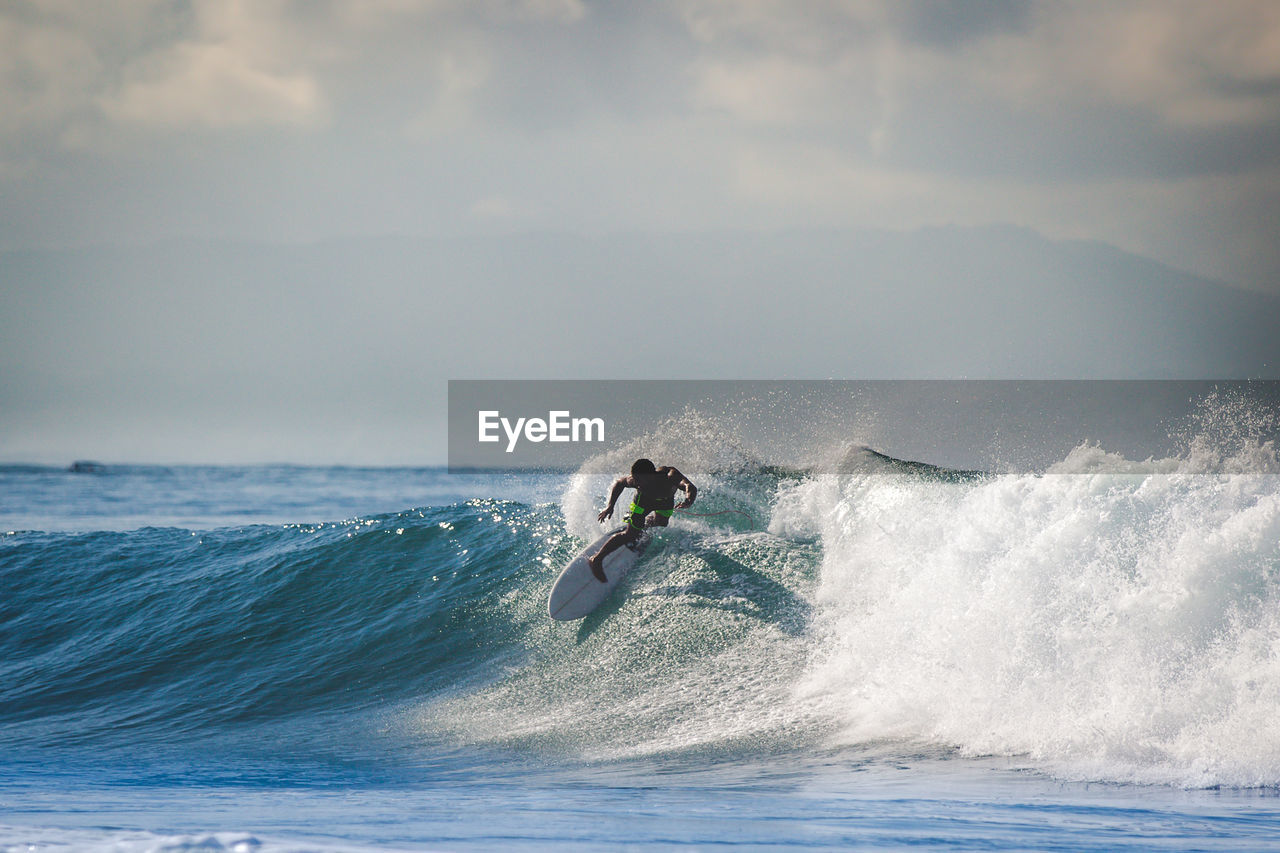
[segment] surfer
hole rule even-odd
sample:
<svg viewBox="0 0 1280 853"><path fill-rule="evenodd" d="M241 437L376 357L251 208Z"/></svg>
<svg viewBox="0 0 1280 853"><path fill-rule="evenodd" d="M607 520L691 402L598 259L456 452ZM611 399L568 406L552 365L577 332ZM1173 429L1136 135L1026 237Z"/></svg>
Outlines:
<svg viewBox="0 0 1280 853"><path fill-rule="evenodd" d="M667 526L675 509L684 509L692 505L697 495L697 487L675 468L670 466L655 467L652 461L643 458L635 461L628 476L621 477L612 484L607 507L598 514L598 521L603 522L612 516L616 502L625 488L635 488L637 493L626 515L627 527L607 540L595 554L588 558L588 564L594 576L603 583L608 581L602 567L604 558L618 548L631 543L638 539L645 526ZM680 504L675 504L675 493L681 489L686 496Z"/></svg>

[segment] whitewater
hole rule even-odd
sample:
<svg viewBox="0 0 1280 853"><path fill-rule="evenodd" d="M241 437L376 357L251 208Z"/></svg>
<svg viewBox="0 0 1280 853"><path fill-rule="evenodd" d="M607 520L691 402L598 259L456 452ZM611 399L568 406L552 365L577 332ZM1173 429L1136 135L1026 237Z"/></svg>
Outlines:
<svg viewBox="0 0 1280 853"><path fill-rule="evenodd" d="M1280 460L1266 431L1189 433L1176 454L1135 460L1086 442L1039 471L957 470L892 457L852 441L826 445L809 464L781 466L737 445L723 426L686 418L561 474L451 475L443 469L174 468L110 466L86 475L38 465L0 468L0 849L453 849L708 846L996 849L1280 849ZM677 517L602 609L576 624L546 619L546 595L561 567L601 530L595 518L611 481L638 454L677 464L699 484L698 516Z"/></svg>

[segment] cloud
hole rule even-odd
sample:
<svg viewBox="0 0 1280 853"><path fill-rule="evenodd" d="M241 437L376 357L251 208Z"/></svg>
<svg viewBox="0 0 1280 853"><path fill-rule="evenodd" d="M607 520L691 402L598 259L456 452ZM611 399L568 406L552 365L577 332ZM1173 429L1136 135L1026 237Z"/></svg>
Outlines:
<svg viewBox="0 0 1280 853"><path fill-rule="evenodd" d="M100 99L103 112L115 121L162 126L200 125L215 128L243 125L308 124L322 119L326 106L318 83L309 73L296 67L299 52L287 15L287 3L268 0L204 0L196 3L194 32L187 38L128 62L120 73L123 82L119 89Z"/></svg>
<svg viewBox="0 0 1280 853"><path fill-rule="evenodd" d="M1008 178L1055 183L1140 177L1176 179L1198 175L1239 173L1280 167L1280 6L1255 0L1207 4L1160 0L1102 4L875 2L797 4L692 0L683 6L691 33L702 44L695 66L700 106L732 115L757 141L782 135L804 146L822 144L852 160L874 156L889 168L958 176Z"/></svg>
<svg viewBox="0 0 1280 853"><path fill-rule="evenodd" d="M420 109L405 125L405 131L410 138L421 141L469 127L475 123L475 104L477 93L488 83L493 72L489 51L481 46L473 44L460 50L457 45L437 51L424 78L432 83L422 97L430 103Z"/></svg>
<svg viewBox="0 0 1280 853"><path fill-rule="evenodd" d="M288 3L270 0L252 3L241 0L199 0L186 7L155 0L135 0L107 7L54 0L50 2L16 2L0 11L0 150L41 139L90 149L111 124L143 125L160 129L191 126L208 128L314 122L324 116L324 97L316 79L299 62L299 41L292 34Z"/></svg>
<svg viewBox="0 0 1280 853"><path fill-rule="evenodd" d="M303 74L276 73L256 65L232 43L181 44L128 69L129 81L120 91L101 101L104 112L115 121L165 126L202 125L215 128L254 124L307 124L318 120L324 114L324 103L317 82Z"/></svg>
<svg viewBox="0 0 1280 853"><path fill-rule="evenodd" d="M20 136L41 133L89 145L106 134L101 122L162 130L186 127L211 130L282 125L323 126L332 116L331 92L349 92L348 78L365 85L360 98L375 96L395 76L425 71L420 83L437 92L436 112L465 116L464 96L484 80L485 41L475 36L486 28L516 28L544 22L573 23L586 13L579 0L337 0L319 5L301 0L194 0L188 5L158 0L132 0L107 7L64 0L18 0L0 9L0 147Z"/></svg>
<svg viewBox="0 0 1280 853"><path fill-rule="evenodd" d="M1208 4L1179 0L1147 0L1143 2L1108 4L1070 4L1044 7L1030 33L991 39L967 59L973 67L982 69L981 84L1023 105L1101 102L1154 113L1173 126L1194 127L1269 123L1280 120L1280 6L1255 0L1229 0Z"/></svg>
<svg viewBox="0 0 1280 853"><path fill-rule="evenodd" d="M1130 0L1094 3L900 0L668 0L650 4L533 0L123 0L110 8L74 0L13 0L0 8L0 180L10 195L0 206L0 239L12 243L151 238L206 228L219 234L301 239L345 233L408 232L490 227L498 207L475 200L514 199L528 228L579 230L829 226L879 216L886 225L1006 219L1061 236L1088 236L1194 263L1196 271L1264 282L1280 273L1280 261L1263 224L1277 216L1275 188L1280 170L1280 5L1264 0ZM134 217L89 222L104 192Z"/></svg>
<svg viewBox="0 0 1280 853"><path fill-rule="evenodd" d="M565 92L580 91L590 75L617 82L626 74L612 60L632 54L641 39L667 39L667 56L687 65L687 91L664 93L668 100L802 132L807 125L829 126L841 117L942 91L975 106L997 102L1033 115L1038 112L1129 110L1150 114L1174 129L1270 124L1280 119L1280 6L1260 0L1143 0L1107 4L1016 3L1000 0L947 4L915 0L792 3L785 0L678 0L642 11L570 0L331 0L323 5L292 0L196 0L187 8L152 0L131 0L113 19L92 4L26 1L0 12L0 94L9 126L67 114L84 105L100 104L112 120L209 125L311 121L322 115L331 93L345 91L353 79L367 98L379 89L404 90L399 75L425 73L421 86L442 91L453 115L469 115L463 101L508 108L504 99L485 100L486 91L515 87L532 72L560 68L568 73L543 81ZM671 79L649 66L632 73L669 87ZM547 27L574 28L575 40L559 42ZM650 22L663 16L683 30L651 28ZM591 106L606 109L607 96Z"/></svg>
<svg viewBox="0 0 1280 853"><path fill-rule="evenodd" d="M778 91L792 89L803 101L813 75L821 75L831 93L872 89L882 71L866 57L888 41L912 58L911 76L920 83L945 90L979 92L1024 106L1105 105L1150 111L1172 124L1193 126L1274 122L1280 114L1280 6L1261 0L1225 0L1211 4L1186 0L1137 0L1121 3L1014 3L1001 0L948 4L919 0L868 0L798 4L775 0L687 0L678 5L691 34L705 46L706 73L718 77L738 65L746 76L763 83L766 99L776 100ZM758 70L772 63L774 79L760 80ZM828 97L826 106L839 108L839 100Z"/></svg>
<svg viewBox="0 0 1280 853"><path fill-rule="evenodd" d="M724 149L734 195L744 202L812 223L882 223L905 228L936 222L1019 221L1058 236L1103 239L1203 273L1271 288L1280 275L1271 223L1278 214L1275 187L1280 180L1280 5L1242 0L1211 4L1165 0L1081 4L1055 3L815 2L687 0L678 6L691 38L700 46L693 64L695 106L735 123Z"/></svg>
<svg viewBox="0 0 1280 853"><path fill-rule="evenodd" d="M55 26L24 22L0 11L0 136L16 135L60 122L85 103L84 93L93 89L103 72L103 66L91 44L81 35Z"/></svg>

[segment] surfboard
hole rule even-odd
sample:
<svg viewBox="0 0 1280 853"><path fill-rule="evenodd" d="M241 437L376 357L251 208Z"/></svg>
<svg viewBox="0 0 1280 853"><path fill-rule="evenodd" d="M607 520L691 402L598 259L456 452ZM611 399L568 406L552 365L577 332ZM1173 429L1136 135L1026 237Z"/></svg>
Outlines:
<svg viewBox="0 0 1280 853"><path fill-rule="evenodd" d="M566 621L583 618L601 605L644 552L651 539L651 535L647 530L635 541L612 552L604 560L603 569L608 580L603 584L593 576L587 561L587 555L596 553L608 538L626 528L619 526L605 534L585 549L566 566L551 589L548 606L548 614L553 620Z"/></svg>

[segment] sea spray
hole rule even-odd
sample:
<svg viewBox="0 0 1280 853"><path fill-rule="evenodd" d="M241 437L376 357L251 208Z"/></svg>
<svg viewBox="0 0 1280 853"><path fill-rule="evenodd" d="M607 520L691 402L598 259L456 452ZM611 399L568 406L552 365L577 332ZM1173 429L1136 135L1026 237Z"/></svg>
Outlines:
<svg viewBox="0 0 1280 853"><path fill-rule="evenodd" d="M690 416L601 456L560 482L557 502L481 498L332 522L78 533L17 532L1 537L0 664L7 698L0 710L0 745L161 747L235 736L261 751L315 743L346 753L360 730L368 744L393 741L409 752L489 750L605 762L662 756L681 761L786 753L804 761L830 755L1006 756L1021 765L1069 777L1182 785L1276 786L1280 781L1275 719L1280 708L1279 471L1273 445L1248 432L1229 443L1195 431L1179 456L1134 460L1085 442L1042 472L948 471L858 450L842 463L801 472L769 466L713 423ZM639 454L680 467L700 485L699 509L727 515L676 520L599 614L567 626L545 618L546 593L560 568L588 541L609 484Z"/></svg>
<svg viewBox="0 0 1280 853"><path fill-rule="evenodd" d="M818 703L841 728L839 742L851 745L891 737L953 745L967 755L1013 755L1067 776L1194 785L1270 786L1280 782L1280 733L1271 722L1280 710L1280 495L1271 446L1251 445L1207 470L1205 454L1135 463L1083 445L1047 474L1007 474L969 485L883 472L817 477L799 486L780 504L801 515L786 526L820 530L823 553L810 667L796 686L797 701Z"/></svg>

